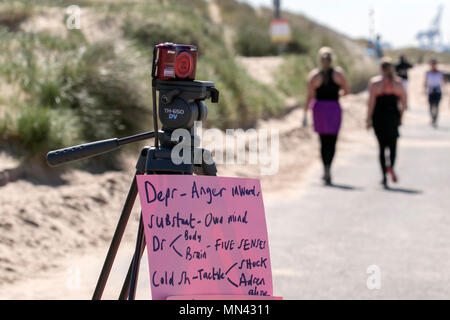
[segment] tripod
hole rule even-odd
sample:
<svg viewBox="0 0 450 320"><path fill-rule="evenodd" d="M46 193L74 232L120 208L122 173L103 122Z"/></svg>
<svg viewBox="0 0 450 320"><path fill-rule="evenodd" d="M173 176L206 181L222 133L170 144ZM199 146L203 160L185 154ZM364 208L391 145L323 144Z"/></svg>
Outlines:
<svg viewBox="0 0 450 320"><path fill-rule="evenodd" d="M171 158L172 148L176 143L170 140L171 131L163 129L157 132L162 144L154 147L144 147L141 151L136 166L136 170L105 260L92 299L97 300L101 299L105 287L121 241L138 193L136 175L149 174L193 174L215 176L217 172L211 153L207 150L195 147L190 147L191 164L174 164ZM53 166L72 161L83 159L112 151L123 145L155 137L155 131L144 133L119 139L115 138L85 144L60 150L52 151L47 154L47 162ZM141 214L135 250L129 269L119 296L119 300L134 300L139 272L139 266L145 247L144 229ZM200 153L205 161L194 165L194 155ZM192 135L190 139L195 140L199 138Z"/></svg>
<svg viewBox="0 0 450 320"><path fill-rule="evenodd" d="M171 161L171 148L164 147L156 148L144 147L140 153L136 166L136 173L134 177L126 199L113 237L102 269L93 295L93 300L97 300L101 299L107 281L117 252L129 218L138 192L137 188L136 175L145 174L188 174L192 175L194 171L199 174L215 176L217 171L214 163L208 164L203 162L201 166L188 165L184 164L176 165ZM135 300L136 288L139 272L139 266L145 247L145 241L144 230L141 214L136 244L135 251L119 297L120 300ZM201 149L202 154L206 153L206 156L210 156L209 151ZM196 151L192 148L192 154Z"/></svg>
<svg viewBox="0 0 450 320"><path fill-rule="evenodd" d="M152 69L152 79L153 120L155 131L148 132L120 139L114 138L85 144L49 152L46 157L49 165L56 166L68 162L84 159L112 151L123 145L151 138L155 139L155 147L144 147L140 153L136 166L136 171L127 196L93 295L93 300L100 300L105 287L121 241L138 193L136 175L151 174L195 174L215 176L217 171L210 152L204 149L196 147L195 141L199 141L192 129L195 121L205 121L207 116L207 107L203 100L210 99L214 103L219 102L219 92L214 86L214 82L200 81L174 81L158 79L157 73L158 67L158 45L154 50L154 59ZM134 300L135 296L140 263L145 246L145 237L141 213L135 251L120 294L119 299L123 300L127 299ZM172 162L172 151L177 142L172 141L172 132L178 129L189 129L191 141L190 154L191 162L176 164ZM163 124L162 131L158 131L158 111L156 97L159 90L159 112L161 123ZM209 160L194 165L196 156L201 155L203 160Z"/></svg>

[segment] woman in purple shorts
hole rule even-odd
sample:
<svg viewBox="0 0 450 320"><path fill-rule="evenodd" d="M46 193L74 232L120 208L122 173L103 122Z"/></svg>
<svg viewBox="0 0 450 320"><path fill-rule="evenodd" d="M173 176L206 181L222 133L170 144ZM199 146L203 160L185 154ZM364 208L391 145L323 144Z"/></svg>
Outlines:
<svg viewBox="0 0 450 320"><path fill-rule="evenodd" d="M342 69L338 67L333 67L333 62L334 58L332 50L328 47L324 47L319 50L318 57L320 69L316 69L311 72L308 78L308 86L307 99L305 107L305 118L304 123L306 124L307 111L311 105L313 111L314 127L315 131L319 134L321 146L321 155L324 167L324 174L323 179L327 185L331 185L331 165L334 157L337 139L341 124L341 107L339 103L340 96L348 94L350 91L347 81Z"/></svg>

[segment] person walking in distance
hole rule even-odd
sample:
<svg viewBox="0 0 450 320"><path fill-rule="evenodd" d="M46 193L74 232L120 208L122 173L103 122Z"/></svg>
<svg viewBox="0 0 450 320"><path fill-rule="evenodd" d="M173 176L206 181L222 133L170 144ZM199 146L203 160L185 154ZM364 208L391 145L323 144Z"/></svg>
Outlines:
<svg viewBox="0 0 450 320"><path fill-rule="evenodd" d="M428 99L430 110L431 119L431 123L433 127L437 128L437 123L439 112L439 107L442 96L442 89L444 86L445 80L444 76L442 72L438 70L438 63L437 59L432 59L430 63L431 69L426 73L425 84L425 89L428 95Z"/></svg>
<svg viewBox="0 0 450 320"><path fill-rule="evenodd" d="M321 155L324 167L324 174L323 179L326 185L331 185L331 167L335 152L337 139L341 124L341 107L339 103L340 96L348 94L350 91L346 78L342 69L338 67L333 66L334 55L332 49L324 47L319 50L318 56L319 68L314 70L309 74L307 86L307 99L304 111L304 126L306 126L307 112L311 104L313 112L314 126L315 131L319 134L321 146Z"/></svg>
<svg viewBox="0 0 450 320"><path fill-rule="evenodd" d="M388 172L394 182L397 182L397 177L394 171L394 167L397 153L397 142L399 135L398 129L402 122L403 115L407 108L407 102L406 93L400 78L395 76L392 60L386 56L381 62L381 75L373 77L369 83L369 97L367 119L367 129L373 127L379 146L379 159L382 171L382 183L385 188L388 188L387 177ZM389 164L386 163L386 149L389 149Z"/></svg>
<svg viewBox="0 0 450 320"><path fill-rule="evenodd" d="M409 62L405 55L401 55L399 59L399 62L396 64L395 69L397 74L401 79L406 93L407 91L408 93L408 70L412 68L413 66Z"/></svg>

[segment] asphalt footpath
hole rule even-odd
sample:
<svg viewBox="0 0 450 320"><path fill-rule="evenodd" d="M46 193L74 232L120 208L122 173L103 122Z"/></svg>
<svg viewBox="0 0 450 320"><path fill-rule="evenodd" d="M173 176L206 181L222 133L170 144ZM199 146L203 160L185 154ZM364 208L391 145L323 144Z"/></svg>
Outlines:
<svg viewBox="0 0 450 320"><path fill-rule="evenodd" d="M290 299L450 299L450 118L447 110L442 116L439 129L430 127L428 111L425 107L415 106L408 113L401 131L396 168L399 178L398 184L391 183L389 191L382 188L376 140L372 131L358 131L340 140L333 171L334 187L324 187L320 179L322 172L320 164L314 166L296 190L290 190L297 196L284 198L266 203L275 294Z"/></svg>

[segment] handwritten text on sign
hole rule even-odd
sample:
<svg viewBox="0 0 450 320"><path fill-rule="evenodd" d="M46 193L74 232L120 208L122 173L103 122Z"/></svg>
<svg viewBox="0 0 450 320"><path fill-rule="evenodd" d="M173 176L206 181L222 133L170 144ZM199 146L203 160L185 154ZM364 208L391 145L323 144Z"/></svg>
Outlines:
<svg viewBox="0 0 450 320"><path fill-rule="evenodd" d="M149 260L150 276L153 299L165 299L171 296L204 295L245 295L272 296L273 292L268 240L262 195L259 180L249 179L199 176L159 175L137 176L138 187L143 214L143 220Z"/></svg>

